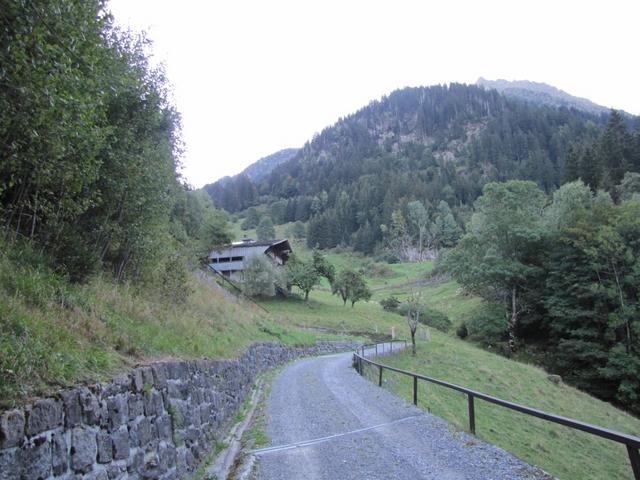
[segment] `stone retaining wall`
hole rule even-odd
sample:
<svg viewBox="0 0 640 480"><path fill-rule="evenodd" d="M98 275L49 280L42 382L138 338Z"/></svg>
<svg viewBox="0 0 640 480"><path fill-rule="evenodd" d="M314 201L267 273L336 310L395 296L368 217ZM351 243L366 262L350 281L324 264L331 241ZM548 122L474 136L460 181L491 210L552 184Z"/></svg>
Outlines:
<svg viewBox="0 0 640 480"><path fill-rule="evenodd" d="M42 399L24 408L6 411L0 414L0 476L1 480L124 479L187 479L201 460L223 436L222 428L245 398L257 374L298 357L349 350L357 345L352 342L319 342L313 347L289 347L273 343L254 344L237 360L170 361L137 368L130 373L119 376L111 383L73 389L61 392L55 397Z"/></svg>

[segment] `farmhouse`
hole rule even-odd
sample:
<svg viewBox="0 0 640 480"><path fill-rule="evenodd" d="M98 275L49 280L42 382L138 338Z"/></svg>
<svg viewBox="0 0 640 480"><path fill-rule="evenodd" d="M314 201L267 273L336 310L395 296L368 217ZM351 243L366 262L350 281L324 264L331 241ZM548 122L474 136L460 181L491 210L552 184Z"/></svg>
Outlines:
<svg viewBox="0 0 640 480"><path fill-rule="evenodd" d="M213 251L209 256L209 263L212 268L225 276L239 278L244 268L244 263L247 258L252 255L266 255L277 265L284 265L288 259L291 252L291 247L287 239L258 241L246 238L238 242L234 242L222 251Z"/></svg>

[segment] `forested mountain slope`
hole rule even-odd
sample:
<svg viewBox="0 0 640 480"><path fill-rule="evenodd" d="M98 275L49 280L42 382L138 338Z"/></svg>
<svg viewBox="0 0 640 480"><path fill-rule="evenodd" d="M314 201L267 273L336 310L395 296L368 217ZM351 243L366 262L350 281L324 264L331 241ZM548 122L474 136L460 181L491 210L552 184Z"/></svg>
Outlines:
<svg viewBox="0 0 640 480"><path fill-rule="evenodd" d="M257 190L254 186L264 179L277 166L290 159L298 153L299 149L295 148L284 149L260 159L253 163L239 174L232 177L224 177L213 183L205 185L202 189L209 194L216 205L229 211L235 211L244 209L254 204L257 197Z"/></svg>
<svg viewBox="0 0 640 480"><path fill-rule="evenodd" d="M235 185L226 184L227 195L236 197L238 206L229 210L238 211L252 205L270 203L274 222L308 221L314 244L324 248L347 242L362 251L370 252L383 237L380 225L390 225L393 211L405 208L408 202L419 199L434 208L443 200L448 203L460 223L464 223L466 206L479 196L483 185L489 182L516 178L533 180L549 193L561 184L566 154L572 144L590 143L598 136L607 117L573 109L538 106L505 97L496 91L476 86L453 84L446 86L407 88L396 91L330 126L305 145L293 158L279 165L259 184L255 185L245 178Z"/></svg>

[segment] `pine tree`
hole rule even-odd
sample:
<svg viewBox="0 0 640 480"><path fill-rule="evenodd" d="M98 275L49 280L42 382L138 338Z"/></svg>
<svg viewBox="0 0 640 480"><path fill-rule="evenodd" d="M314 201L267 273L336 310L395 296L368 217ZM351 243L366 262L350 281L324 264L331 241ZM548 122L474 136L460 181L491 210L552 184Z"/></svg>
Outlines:
<svg viewBox="0 0 640 480"><path fill-rule="evenodd" d="M613 186L620 183L625 173L632 165L632 158L631 137L621 116L617 111L613 110L610 115L607 125L601 138L599 144L599 155L601 159L601 163L605 168L608 174L604 186L608 191L612 191Z"/></svg>
<svg viewBox="0 0 640 480"><path fill-rule="evenodd" d="M563 183L571 182L580 178L580 166L581 156L578 149L575 145L570 147L565 161L563 179Z"/></svg>
<svg viewBox="0 0 640 480"><path fill-rule="evenodd" d="M586 185L588 185L594 192L601 184L601 164L593 148L587 147L580 161L580 177Z"/></svg>
<svg viewBox="0 0 640 480"><path fill-rule="evenodd" d="M431 230L434 236L434 240L437 248L448 248L452 247L456 244L462 233L460 228L455 220L448 203L443 200L439 204L436 213L435 219L431 228Z"/></svg>

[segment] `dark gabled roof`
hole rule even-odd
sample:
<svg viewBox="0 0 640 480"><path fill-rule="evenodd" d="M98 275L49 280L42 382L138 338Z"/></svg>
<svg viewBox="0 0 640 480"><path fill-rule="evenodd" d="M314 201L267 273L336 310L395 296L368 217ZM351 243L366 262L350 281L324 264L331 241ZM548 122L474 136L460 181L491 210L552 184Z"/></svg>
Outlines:
<svg viewBox="0 0 640 480"><path fill-rule="evenodd" d="M281 246L288 250L292 250L287 239L279 239L277 240L264 240L260 241L252 240L245 240L237 242L234 242L221 251L212 251L209 256L209 258L232 257L237 256L246 257L254 253L260 254L266 252L270 247L277 246Z"/></svg>

